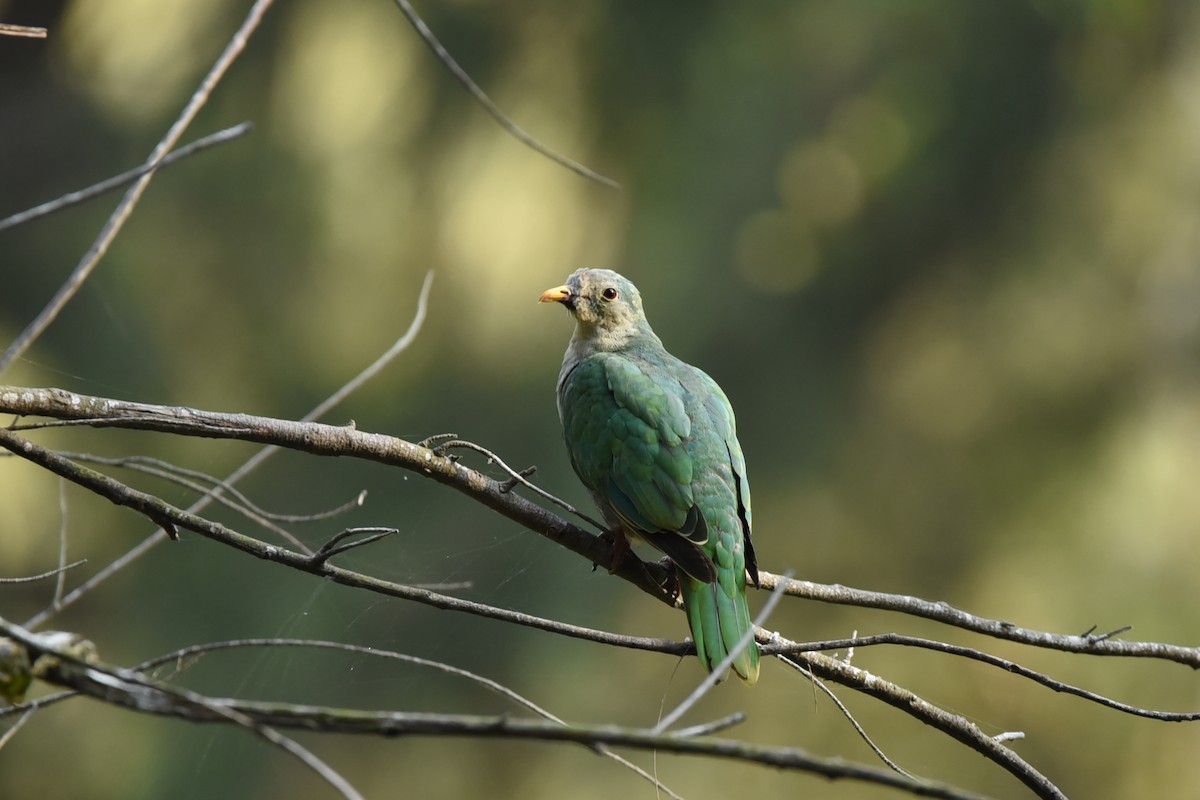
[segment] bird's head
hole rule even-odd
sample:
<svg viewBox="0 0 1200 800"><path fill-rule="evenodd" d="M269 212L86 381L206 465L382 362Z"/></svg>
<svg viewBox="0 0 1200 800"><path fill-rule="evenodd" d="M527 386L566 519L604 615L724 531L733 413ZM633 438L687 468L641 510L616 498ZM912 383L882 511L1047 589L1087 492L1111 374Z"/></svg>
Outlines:
<svg viewBox="0 0 1200 800"><path fill-rule="evenodd" d="M642 335L654 336L646 320L639 292L631 282L615 271L599 269L580 269L570 275L565 284L548 290L541 295L540 302L558 302L566 307L577 323L577 338L592 340L596 348L602 350L616 350L626 345L629 341Z"/></svg>

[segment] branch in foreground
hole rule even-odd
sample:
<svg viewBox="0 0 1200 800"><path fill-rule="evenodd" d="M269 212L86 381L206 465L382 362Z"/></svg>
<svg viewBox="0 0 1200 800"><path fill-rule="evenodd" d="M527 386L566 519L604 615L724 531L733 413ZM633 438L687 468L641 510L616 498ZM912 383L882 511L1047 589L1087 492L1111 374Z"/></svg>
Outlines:
<svg viewBox="0 0 1200 800"><path fill-rule="evenodd" d="M44 27L18 25L7 23L0 23L0 35L24 38L34 38L43 39L47 38L48 29Z"/></svg>
<svg viewBox="0 0 1200 800"><path fill-rule="evenodd" d="M529 710L543 718L560 725L567 725L564 721L503 684L473 672L441 662L397 652L330 641L272 638L233 640L190 646L152 659L133 668L140 673L157 666L174 662L181 665L206 653L223 650L246 648L289 647L335 650L362 656L400 661L434 669L467 679ZM683 799L649 773L603 746L598 746L593 749L636 773L675 800Z"/></svg>
<svg viewBox="0 0 1200 800"><path fill-rule="evenodd" d="M716 757L809 773L831 779L850 779L898 789L915 795L956 800L983 800L980 796L937 783L906 778L896 773L834 758L821 758L795 748L771 747L712 737L688 737L609 725L561 725L553 722L509 717L398 712L365 712L361 710L211 698L153 681L138 672L81 660L73 655L48 648L42 638L0 619L0 630L29 648L33 657L50 656L40 677L47 681L124 708L198 722L230 723L230 715L239 715L256 725L336 733L394 737L403 735L460 736L574 742L590 746L610 745L687 755Z"/></svg>

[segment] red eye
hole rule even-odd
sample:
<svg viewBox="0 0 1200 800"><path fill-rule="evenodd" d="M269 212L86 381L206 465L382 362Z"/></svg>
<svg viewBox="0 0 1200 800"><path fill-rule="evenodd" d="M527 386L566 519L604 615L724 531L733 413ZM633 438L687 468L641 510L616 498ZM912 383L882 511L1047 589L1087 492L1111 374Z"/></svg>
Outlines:
<svg viewBox="0 0 1200 800"><path fill-rule="evenodd" d="M616 289L612 287L609 287L604 289L602 293L602 297L607 301L611 301L617 299L618 293Z"/></svg>

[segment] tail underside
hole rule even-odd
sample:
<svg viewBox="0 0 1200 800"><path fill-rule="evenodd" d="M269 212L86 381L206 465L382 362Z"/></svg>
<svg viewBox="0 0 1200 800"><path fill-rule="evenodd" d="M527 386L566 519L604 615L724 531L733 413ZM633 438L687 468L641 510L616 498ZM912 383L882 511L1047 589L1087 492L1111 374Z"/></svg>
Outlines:
<svg viewBox="0 0 1200 800"><path fill-rule="evenodd" d="M753 630L744 588L740 586L723 587L721 580L706 584L677 569L682 599L699 659L704 667L710 671L734 649L747 631ZM752 638L748 645L732 661L731 667L746 684L754 685L759 673L759 652Z"/></svg>

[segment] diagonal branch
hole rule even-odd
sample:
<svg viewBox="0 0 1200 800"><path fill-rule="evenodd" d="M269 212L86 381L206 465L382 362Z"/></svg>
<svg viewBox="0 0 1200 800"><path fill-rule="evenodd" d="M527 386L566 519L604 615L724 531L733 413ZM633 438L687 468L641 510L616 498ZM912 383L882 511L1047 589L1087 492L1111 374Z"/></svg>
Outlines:
<svg viewBox="0 0 1200 800"><path fill-rule="evenodd" d="M169 504L150 494L133 489L110 477L73 462L5 429L0 429L0 446L55 473L121 506L130 508L171 529L189 530L258 558L329 579L334 582L416 602L446 610L460 611L588 640L637 649L677 652L685 649L680 644L669 640L622 636L458 598L423 588L396 583L368 576L315 559L309 555L264 542Z"/></svg>
<svg viewBox="0 0 1200 800"><path fill-rule="evenodd" d="M783 661L799 670L837 683L865 694L892 706L959 741L1002 767L1032 790L1037 796L1046 800L1067 800L1064 794L1046 777L1004 744L983 732L978 726L964 717L954 714L931 703L913 692L845 662L820 653L805 653L792 656L777 656Z"/></svg>
<svg viewBox="0 0 1200 800"><path fill-rule="evenodd" d="M575 173L611 188L620 189L620 184L557 152L535 138L509 119L448 52L407 0L393 0L420 37L453 76L500 126L519 141L535 151Z"/></svg>
<svg viewBox="0 0 1200 800"><path fill-rule="evenodd" d="M250 415L207 412L195 409L126 402L86 396L55 389L0 388L0 413L33 414L80 422L97 427L118 427L221 439L251 441L324 456L353 457L399 467L454 488L490 508L586 558L593 564L611 564L611 544L513 492L507 491L505 485L434 451L391 436L360 431L352 427L288 421ZM664 601L674 602L665 589L671 574L663 567L627 557L614 573ZM146 495L141 508L156 511L152 496ZM20 447L37 446L23 439L11 449L21 456Z"/></svg>
<svg viewBox="0 0 1200 800"><path fill-rule="evenodd" d="M148 173L163 167L169 166L211 147L231 141L248 133L254 128L248 121L211 134L167 154L160 159L154 160L83 189L65 194L57 198L0 220L0 231L26 223L91 199L130 183Z"/></svg>

